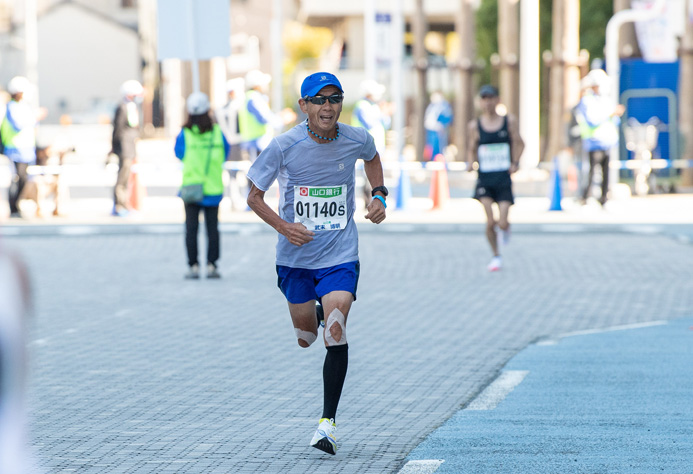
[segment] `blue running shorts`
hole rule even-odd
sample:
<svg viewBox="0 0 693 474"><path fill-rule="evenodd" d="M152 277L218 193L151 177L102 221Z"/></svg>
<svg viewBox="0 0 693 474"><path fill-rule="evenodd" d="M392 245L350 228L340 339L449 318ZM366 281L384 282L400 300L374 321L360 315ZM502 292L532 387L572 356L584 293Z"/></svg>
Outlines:
<svg viewBox="0 0 693 474"><path fill-rule="evenodd" d="M360 269L360 264L357 260L335 266L319 269L303 269L277 265L276 269L278 277L278 286L290 304L301 304L313 300L321 301L321 297L333 291L347 291L352 293L355 302Z"/></svg>

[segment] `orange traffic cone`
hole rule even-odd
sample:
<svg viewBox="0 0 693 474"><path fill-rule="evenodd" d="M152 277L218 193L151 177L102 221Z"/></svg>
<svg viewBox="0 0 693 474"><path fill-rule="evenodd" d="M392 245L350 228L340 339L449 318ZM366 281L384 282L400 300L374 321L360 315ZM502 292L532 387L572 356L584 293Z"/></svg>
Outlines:
<svg viewBox="0 0 693 474"><path fill-rule="evenodd" d="M423 153L423 157L425 161L431 161L433 157L432 156L433 149L431 145L427 143L424 147Z"/></svg>
<svg viewBox="0 0 693 474"><path fill-rule="evenodd" d="M131 210L141 210L143 201L146 196L146 188L141 183L139 179L137 160L135 160L131 166L131 170L128 183L129 195L128 203Z"/></svg>
<svg viewBox="0 0 693 474"><path fill-rule="evenodd" d="M568 168L567 173L568 187L571 192L577 193L578 189L578 173L577 168L575 164L571 164Z"/></svg>
<svg viewBox="0 0 693 474"><path fill-rule="evenodd" d="M431 184L429 196L433 203L432 210L441 209L446 205L450 198L450 194L447 173L445 160L442 154L439 154L434 158L435 166L431 179Z"/></svg>

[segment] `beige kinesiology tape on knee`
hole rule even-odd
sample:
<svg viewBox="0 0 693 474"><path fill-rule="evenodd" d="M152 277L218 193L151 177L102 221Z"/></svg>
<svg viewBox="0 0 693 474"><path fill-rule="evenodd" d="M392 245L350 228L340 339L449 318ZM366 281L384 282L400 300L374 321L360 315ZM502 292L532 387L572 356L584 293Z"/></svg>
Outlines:
<svg viewBox="0 0 693 474"><path fill-rule="evenodd" d="M324 331L325 339L328 346L335 346L347 344L345 321L345 317L336 307L327 318ZM334 328L339 340L336 340L333 334L333 326L338 324L340 331L336 328ZM341 336L339 336L339 332L341 332Z"/></svg>
<svg viewBox="0 0 693 474"><path fill-rule="evenodd" d="M315 334L309 331L305 331L298 328L294 328L295 330L296 337L304 341L310 346L317 338L317 334Z"/></svg>

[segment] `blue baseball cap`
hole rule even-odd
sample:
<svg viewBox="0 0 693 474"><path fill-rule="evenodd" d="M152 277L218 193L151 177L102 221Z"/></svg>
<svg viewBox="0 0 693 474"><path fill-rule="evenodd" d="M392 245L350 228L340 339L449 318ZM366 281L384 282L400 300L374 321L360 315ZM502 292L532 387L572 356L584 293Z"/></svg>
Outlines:
<svg viewBox="0 0 693 474"><path fill-rule="evenodd" d="M496 97L500 94L498 94L498 89L490 84L486 84L481 87L479 91L479 95L482 97Z"/></svg>
<svg viewBox="0 0 693 474"><path fill-rule="evenodd" d="M307 76L304 80L301 87L301 98L311 97L318 93L323 88L329 85L333 85L339 88L340 92L344 93L342 87L336 76L330 73L324 72L319 72Z"/></svg>

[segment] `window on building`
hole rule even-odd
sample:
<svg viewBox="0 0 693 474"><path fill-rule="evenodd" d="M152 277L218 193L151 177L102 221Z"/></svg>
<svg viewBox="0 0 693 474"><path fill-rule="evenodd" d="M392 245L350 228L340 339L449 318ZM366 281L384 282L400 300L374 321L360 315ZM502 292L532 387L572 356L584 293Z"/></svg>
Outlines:
<svg viewBox="0 0 693 474"><path fill-rule="evenodd" d="M121 6L124 8L133 8L137 6L137 0L121 0Z"/></svg>

